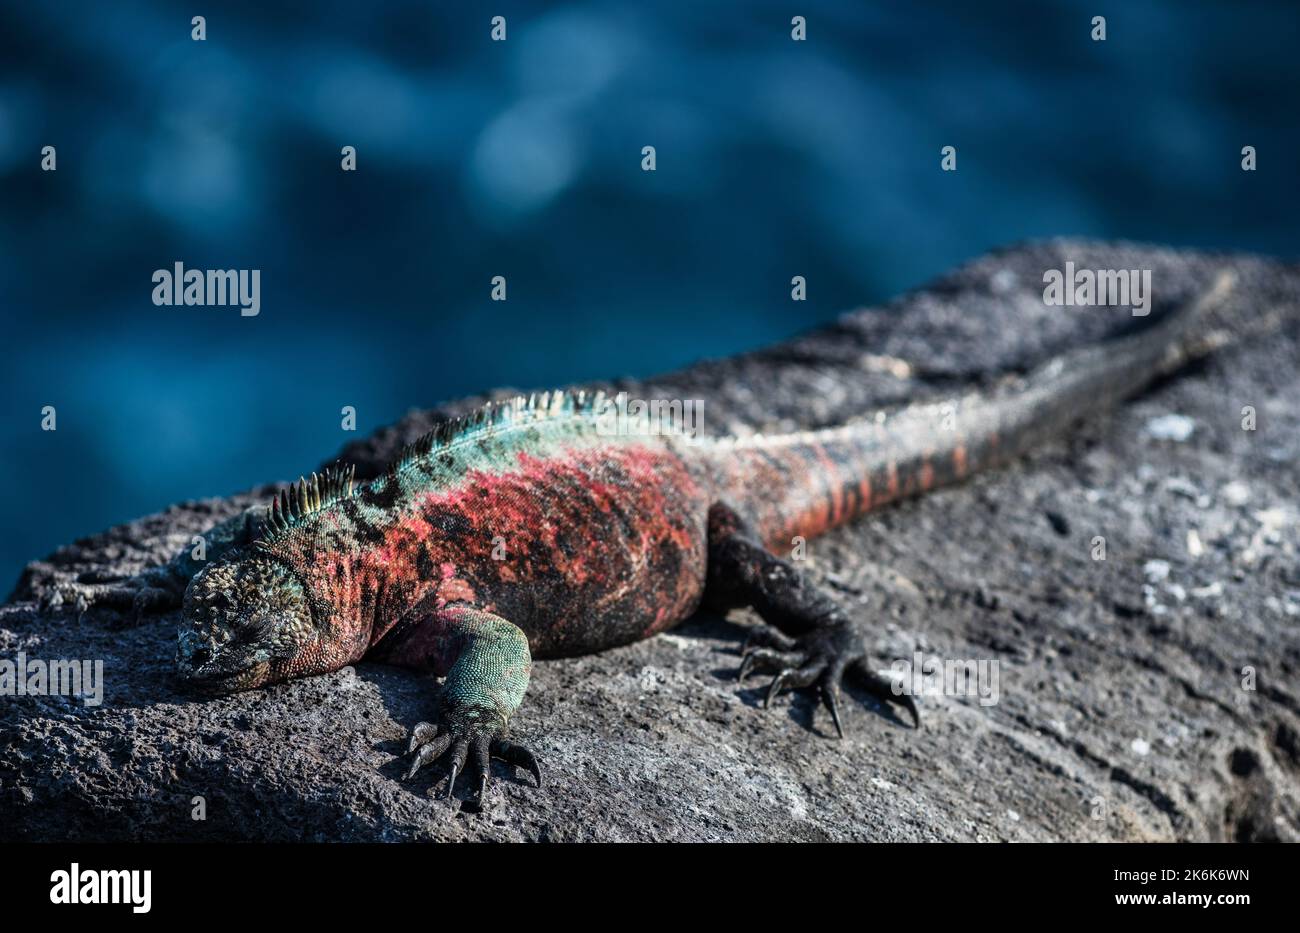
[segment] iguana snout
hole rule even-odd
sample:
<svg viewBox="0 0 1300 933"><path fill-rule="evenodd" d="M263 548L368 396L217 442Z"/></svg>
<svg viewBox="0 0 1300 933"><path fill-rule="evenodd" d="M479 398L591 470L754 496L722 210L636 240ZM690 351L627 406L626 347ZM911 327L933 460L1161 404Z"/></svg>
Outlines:
<svg viewBox="0 0 1300 933"><path fill-rule="evenodd" d="M236 555L211 563L196 575L185 592L178 634L177 666L179 675L193 688L206 693L225 693L254 688L304 674L319 673L335 666L323 664L320 635L312 620L303 585L289 569L277 561L256 554Z"/></svg>

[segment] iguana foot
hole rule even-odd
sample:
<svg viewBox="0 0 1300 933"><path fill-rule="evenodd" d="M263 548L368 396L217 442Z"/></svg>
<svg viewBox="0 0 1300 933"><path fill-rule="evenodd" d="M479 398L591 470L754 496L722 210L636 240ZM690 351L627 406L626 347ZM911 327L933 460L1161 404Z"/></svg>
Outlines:
<svg viewBox="0 0 1300 933"><path fill-rule="evenodd" d="M529 770L541 786L540 768L532 751L506 740L507 723L522 701L531 670L531 657L526 636L519 628L501 617L466 604L455 604L425 614L416 609L423 624L391 643L381 657L391 662L445 674L437 723L421 722L412 731L407 753L414 757L403 779L412 778L421 768L447 754L449 769L446 796L451 798L455 781L468 762L472 767L480 802L487 789L491 757Z"/></svg>
<svg viewBox="0 0 1300 933"><path fill-rule="evenodd" d="M905 707L910 712L915 728L920 726L919 711L913 697L895 691L894 682L871 669L862 639L849 622L839 621L819 626L798 637L790 637L769 628L756 629L745 642L737 680L743 681L750 673L775 673L764 698L764 707L769 709L773 699L786 689L813 688L830 714L839 737L843 738L844 732L839 713L840 685L846 674L876 698Z"/></svg>
<svg viewBox="0 0 1300 933"><path fill-rule="evenodd" d="M39 604L41 611L51 614L70 609L80 618L93 607L101 607L118 612L115 627L131 627L142 623L147 617L180 608L183 594L173 588L157 585L158 577L146 573L132 577L111 577L90 573L80 575L74 580L57 582L44 594Z"/></svg>
<svg viewBox="0 0 1300 933"><path fill-rule="evenodd" d="M537 759L531 751L504 738L505 726L493 711L471 707L457 709L443 715L437 725L423 721L413 728L407 752L414 757L402 780L411 779L424 766L448 754L449 776L445 797L452 797L455 780L468 763L472 768L479 801L483 800L489 783L490 759L494 758L530 771L541 787L541 774Z"/></svg>
<svg viewBox="0 0 1300 933"><path fill-rule="evenodd" d="M868 664L866 646L860 631L839 605L792 562L770 553L734 511L717 503L709 511L709 556L706 600L711 607L722 612L740 606L751 606L770 625L752 631L746 642L738 675L741 681L751 672L775 673L765 697L765 708L784 689L814 688L831 715L838 735L844 737L839 711L840 684L847 673L877 698L906 707L919 728L919 713L912 697L896 692L892 681L873 670Z"/></svg>

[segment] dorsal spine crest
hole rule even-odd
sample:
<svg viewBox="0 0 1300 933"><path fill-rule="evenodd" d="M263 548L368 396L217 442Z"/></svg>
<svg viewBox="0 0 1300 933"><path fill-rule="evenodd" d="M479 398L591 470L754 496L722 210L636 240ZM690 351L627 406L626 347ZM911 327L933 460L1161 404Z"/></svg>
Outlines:
<svg viewBox="0 0 1300 933"><path fill-rule="evenodd" d="M355 464L337 464L324 470L321 474L313 473L310 478L300 477L299 481L282 490L267 508L264 518L263 532L257 543L271 543L289 531L306 517L331 505L352 496L354 490Z"/></svg>
<svg viewBox="0 0 1300 933"><path fill-rule="evenodd" d="M604 391L597 392L554 390L488 403L470 413L441 423L412 443L405 445L387 470L388 475L394 476L421 459L457 448L462 445L490 438L506 431L562 418L583 417L593 418L601 413L610 399Z"/></svg>

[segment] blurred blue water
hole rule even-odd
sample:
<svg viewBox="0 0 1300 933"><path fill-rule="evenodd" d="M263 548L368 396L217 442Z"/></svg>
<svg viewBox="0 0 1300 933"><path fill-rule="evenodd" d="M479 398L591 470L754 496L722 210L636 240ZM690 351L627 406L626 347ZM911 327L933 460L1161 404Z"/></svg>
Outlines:
<svg viewBox="0 0 1300 933"><path fill-rule="evenodd" d="M355 405L362 433L416 408L498 384L534 387L601 376L649 373L762 345L910 287L994 245L1035 236L1081 234L1296 255L1297 5L1292 3L1127 0L1123 3L825 2L584 2L447 10L425 2L193 4L29 2L0 6L0 305L4 316L1 583L57 544L185 498L222 494L308 470L343 444L339 409ZM262 269L262 314L242 319L234 309L154 307L150 274L180 259L189 267ZM938 171L940 147L958 146L959 172ZM508 41L488 41L491 14L508 16ZM808 17L808 42L789 40L792 11ZM339 148L357 146L360 172L339 171ZM40 147L58 146L58 172L39 172ZM1259 172L1238 170L1243 144L1259 148ZM489 302L489 280L508 276L509 302ZM791 275L809 278L809 301L789 301ZM657 146L658 172L640 172L641 146ZM207 15L208 41L189 40L193 13ZM1108 41L1089 41L1089 21L1108 15ZM41 406L57 407L58 431L40 431Z"/></svg>

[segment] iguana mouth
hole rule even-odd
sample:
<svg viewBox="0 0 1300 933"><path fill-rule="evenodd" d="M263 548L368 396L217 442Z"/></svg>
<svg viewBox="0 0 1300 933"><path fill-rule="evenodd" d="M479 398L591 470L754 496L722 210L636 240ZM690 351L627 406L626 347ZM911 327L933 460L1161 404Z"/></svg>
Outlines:
<svg viewBox="0 0 1300 933"><path fill-rule="evenodd" d="M230 665L219 659L188 668L182 660L178 659L178 672L186 687L195 692L207 695L226 694L256 687L265 682L270 666L270 662L262 661L232 670Z"/></svg>
<svg viewBox="0 0 1300 933"><path fill-rule="evenodd" d="M210 634L205 637L192 627L183 625L178 642L176 665L178 675L189 689L208 695L229 693L258 686L265 682L270 666L270 661L256 659L246 648L215 638Z"/></svg>

